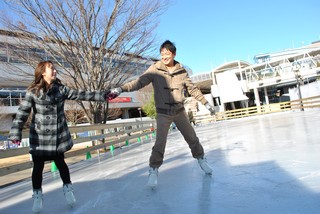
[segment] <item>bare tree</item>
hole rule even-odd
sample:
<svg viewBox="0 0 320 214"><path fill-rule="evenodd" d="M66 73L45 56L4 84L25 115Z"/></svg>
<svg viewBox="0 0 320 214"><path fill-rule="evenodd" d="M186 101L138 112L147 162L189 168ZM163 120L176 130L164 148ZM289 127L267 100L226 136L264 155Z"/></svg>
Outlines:
<svg viewBox="0 0 320 214"><path fill-rule="evenodd" d="M121 84L137 72L137 63L143 64L149 61L142 56L152 56L156 47L154 31L158 24L158 18L168 6L168 0L117 0L111 1L95 0L5 0L12 9L9 16L4 14L1 18L2 23L5 23L8 30L19 35L14 43L7 43L14 56L18 56L23 62L33 67L41 60L50 60L58 65L59 74L64 83L72 88L88 90L106 90ZM80 104L90 123L102 123L104 112L107 108L106 103L90 102L87 109L82 101ZM9 19L14 16L14 20Z"/></svg>
<svg viewBox="0 0 320 214"><path fill-rule="evenodd" d="M76 103L78 102L71 101L67 101L65 104L66 108L65 111L65 115L68 122L69 123L73 125L75 125L81 123L85 123L89 122L87 119L83 109Z"/></svg>

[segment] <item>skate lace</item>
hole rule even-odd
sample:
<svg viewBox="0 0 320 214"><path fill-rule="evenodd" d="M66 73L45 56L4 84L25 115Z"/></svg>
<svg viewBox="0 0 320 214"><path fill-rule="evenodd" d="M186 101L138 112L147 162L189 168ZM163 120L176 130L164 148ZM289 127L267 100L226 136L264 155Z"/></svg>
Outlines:
<svg viewBox="0 0 320 214"><path fill-rule="evenodd" d="M73 192L73 190L72 186L69 185L65 185L63 191L64 189L64 193L71 192Z"/></svg>
<svg viewBox="0 0 320 214"><path fill-rule="evenodd" d="M34 193L32 196L33 199L41 199L42 197L43 196L39 193Z"/></svg>
<svg viewBox="0 0 320 214"><path fill-rule="evenodd" d="M149 171L149 175L153 174L156 175L158 174L158 170L156 169L150 169Z"/></svg>

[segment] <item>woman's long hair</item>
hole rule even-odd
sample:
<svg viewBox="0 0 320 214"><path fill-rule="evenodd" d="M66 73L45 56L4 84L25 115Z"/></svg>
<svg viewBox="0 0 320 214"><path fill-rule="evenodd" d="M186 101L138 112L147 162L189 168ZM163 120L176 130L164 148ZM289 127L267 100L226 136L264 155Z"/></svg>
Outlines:
<svg viewBox="0 0 320 214"><path fill-rule="evenodd" d="M35 93L37 96L42 88L44 93L48 91L52 84L49 85L44 79L43 77L43 73L45 72L47 65L48 67L50 63L52 65L54 64L50 61L43 61L39 63L38 63L37 67L36 67L34 75L34 79L33 81L28 88L28 90L34 91L35 89ZM56 81L57 83L61 83L61 82L57 77Z"/></svg>

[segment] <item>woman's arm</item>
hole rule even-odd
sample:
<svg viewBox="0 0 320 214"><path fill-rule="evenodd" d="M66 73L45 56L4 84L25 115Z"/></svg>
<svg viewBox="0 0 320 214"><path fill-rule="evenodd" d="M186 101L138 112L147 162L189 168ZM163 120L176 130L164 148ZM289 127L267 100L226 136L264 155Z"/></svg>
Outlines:
<svg viewBox="0 0 320 214"><path fill-rule="evenodd" d="M24 101L21 103L18 109L18 111L14 120L13 119L13 124L9 134L9 140L14 140L12 141L18 140L20 141L22 137L21 135L23 127L29 116L32 108L33 102L33 95L30 93L32 92L27 91Z"/></svg>
<svg viewBox="0 0 320 214"><path fill-rule="evenodd" d="M75 100L92 101L96 101L105 102L106 100L106 96L108 93L108 91L92 91L78 90L72 89L66 86L63 86L63 94L65 95L65 99L70 100Z"/></svg>

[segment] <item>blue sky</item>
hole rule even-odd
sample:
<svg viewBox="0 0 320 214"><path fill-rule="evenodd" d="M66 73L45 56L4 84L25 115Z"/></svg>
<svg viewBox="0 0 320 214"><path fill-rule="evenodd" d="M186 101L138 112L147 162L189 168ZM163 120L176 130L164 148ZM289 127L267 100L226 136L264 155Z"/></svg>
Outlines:
<svg viewBox="0 0 320 214"><path fill-rule="evenodd" d="M270 0L266 1L240 0L169 0L170 4L169 8L160 18L160 24L156 31L159 45L166 39L173 41L177 47L177 53L176 60L186 65L192 69L194 74L207 72L223 63L235 60L242 60L253 63L253 58L256 54L277 52L286 49L301 47L315 41L320 40L320 15L319 11L320 5L320 0ZM4 3L0 1L1 9L4 9Z"/></svg>
<svg viewBox="0 0 320 214"><path fill-rule="evenodd" d="M195 74L209 71L213 68L230 61L237 60L242 60L253 63L253 57L258 54L263 53L270 53L292 48L297 48L315 41L320 40L320 15L319 11L320 5L320 0L273 0L263 1L243 0L171 0L170 6L166 12L160 17L160 24L157 30L157 35L160 40L160 45L164 40L168 39L175 43L177 47L177 53L176 60L186 65L192 69Z"/></svg>

